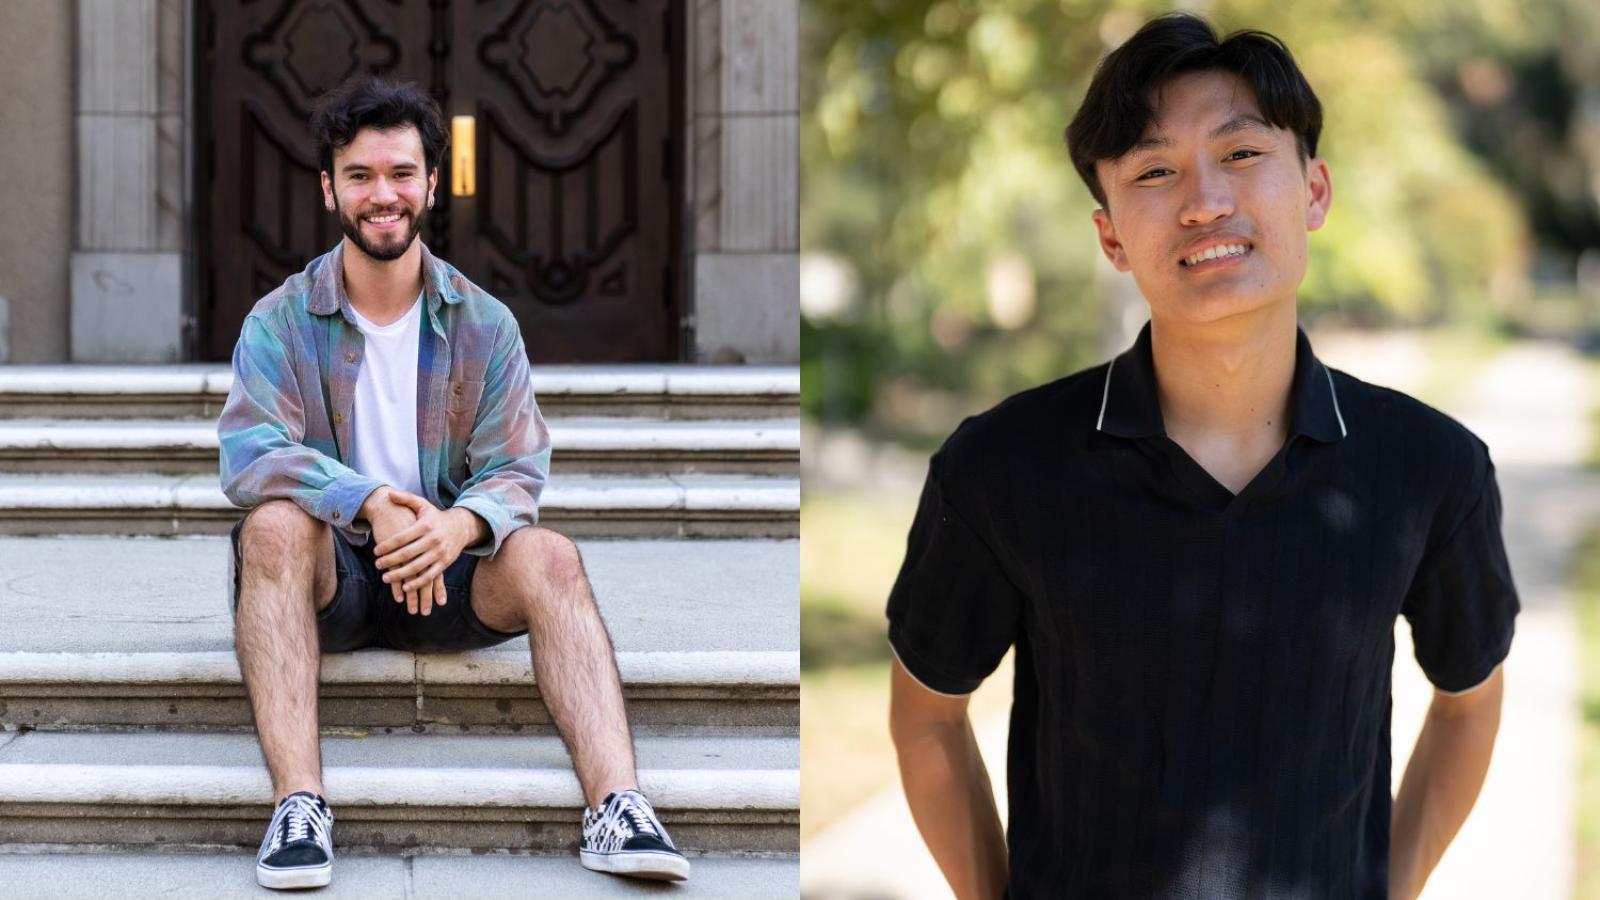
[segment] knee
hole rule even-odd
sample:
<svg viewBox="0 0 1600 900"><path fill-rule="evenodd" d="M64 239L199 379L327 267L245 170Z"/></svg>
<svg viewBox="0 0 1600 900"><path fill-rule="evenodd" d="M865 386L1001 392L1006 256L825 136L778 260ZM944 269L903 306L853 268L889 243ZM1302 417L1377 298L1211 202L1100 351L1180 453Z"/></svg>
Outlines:
<svg viewBox="0 0 1600 900"><path fill-rule="evenodd" d="M532 574L535 580L545 584L562 586L587 585L587 578L578 549L572 540L558 533L542 527L525 527L512 532L502 544L501 552L506 552L515 565Z"/></svg>
<svg viewBox="0 0 1600 900"><path fill-rule="evenodd" d="M247 514L239 535L240 551L243 565L249 567L266 567L274 571L290 567L299 568L315 558L318 539L323 536L328 526L307 514L291 501L279 499L261 504Z"/></svg>

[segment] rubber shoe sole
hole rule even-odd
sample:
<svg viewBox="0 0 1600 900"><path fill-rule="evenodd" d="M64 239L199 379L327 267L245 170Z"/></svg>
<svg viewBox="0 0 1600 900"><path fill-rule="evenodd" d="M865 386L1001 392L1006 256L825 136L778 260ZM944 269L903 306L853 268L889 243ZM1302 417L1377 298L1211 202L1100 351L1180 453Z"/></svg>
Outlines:
<svg viewBox="0 0 1600 900"><path fill-rule="evenodd" d="M279 890L323 887L331 883L332 861L316 867L272 868L258 864L256 872L258 884L266 888Z"/></svg>
<svg viewBox="0 0 1600 900"><path fill-rule="evenodd" d="M641 851L610 853L580 850L580 863L590 870L637 878L678 881L688 880L691 866L686 859L675 854L650 851Z"/></svg>

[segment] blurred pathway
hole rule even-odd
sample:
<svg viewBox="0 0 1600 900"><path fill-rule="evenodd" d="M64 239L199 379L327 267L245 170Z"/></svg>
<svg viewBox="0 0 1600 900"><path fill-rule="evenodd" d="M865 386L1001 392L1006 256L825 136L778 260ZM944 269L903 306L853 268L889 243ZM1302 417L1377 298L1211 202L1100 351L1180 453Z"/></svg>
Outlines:
<svg viewBox="0 0 1600 900"><path fill-rule="evenodd" d="M1494 358L1449 411L1489 445L1504 500L1504 533L1523 608L1505 671L1506 690L1500 734L1485 787L1474 810L1427 885L1422 899L1523 897L1562 900L1570 896L1573 867L1578 665L1573 604L1568 589L1571 556L1585 526L1600 524L1600 477L1581 468L1589 437L1588 414L1597 399L1579 356L1557 344L1523 343ZM1431 688L1414 662L1409 632L1402 618L1397 629L1393 724L1395 789L1431 697Z"/></svg>
<svg viewBox="0 0 1600 900"><path fill-rule="evenodd" d="M1505 535L1523 605L1512 653L1506 665L1507 688L1501 731L1488 779L1476 808L1430 880L1422 900L1520 897L1564 900L1571 894L1577 666L1573 616L1566 585L1569 559L1584 526L1600 521L1600 477L1580 469L1588 437L1588 412L1597 401L1580 357L1558 344L1523 343L1493 358L1448 410L1490 445L1505 505ZM866 799L855 811L805 842L802 854L801 892L807 898L945 898L951 895L916 832L897 783ZM1318 355L1331 365L1400 390L1414 389L1427 372L1421 349L1408 336L1388 334L1366 342L1359 338L1317 339ZM1409 633L1403 618L1397 626L1393 725L1396 789L1432 692L1413 659ZM979 738L1004 813L1004 752L1007 724L1002 716L978 724Z"/></svg>

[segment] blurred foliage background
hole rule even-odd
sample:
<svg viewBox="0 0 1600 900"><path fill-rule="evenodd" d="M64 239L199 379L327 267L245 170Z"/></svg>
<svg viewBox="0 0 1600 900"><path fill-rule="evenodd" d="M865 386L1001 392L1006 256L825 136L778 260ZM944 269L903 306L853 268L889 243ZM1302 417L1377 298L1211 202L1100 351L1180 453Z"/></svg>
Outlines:
<svg viewBox="0 0 1600 900"><path fill-rule="evenodd" d="M815 422L865 427L879 436L924 445L950 431L952 406L967 410L1101 360L1121 342L1111 269L1100 259L1089 222L1094 203L1067 159L1062 135L1101 57L1171 3L1077 0L806 0L803 7L802 357L805 413ZM1240 1L1185 4L1225 33L1239 27L1261 28L1285 39L1324 104L1326 124L1319 151L1332 168L1335 197L1328 225L1314 237L1300 304L1307 319L1364 325L1451 324L1533 331L1596 329L1600 295L1600 5L1590 0L1417 0L1286 2Z"/></svg>
<svg viewBox="0 0 1600 900"><path fill-rule="evenodd" d="M1441 406L1478 366L1522 335L1559 337L1600 350L1600 4L1590 0L1243 0L1183 4L1080 0L802 0L802 408L805 421L802 520L802 830L813 835L896 775L886 732L888 652L882 606L897 569L928 454L961 419L1014 392L1101 362L1126 346L1148 313L1131 280L1100 258L1090 218L1095 203L1069 163L1062 136L1100 59L1153 16L1181 8L1203 15L1223 34L1239 28L1263 29L1285 40L1325 106L1320 152L1333 172L1334 202L1327 225L1311 237L1309 272L1300 292L1301 319L1315 335L1404 331L1428 360L1413 391ZM975 717L1005 710L1009 686L992 677L974 701ZM1600 897L1600 855L1590 855L1587 884Z"/></svg>

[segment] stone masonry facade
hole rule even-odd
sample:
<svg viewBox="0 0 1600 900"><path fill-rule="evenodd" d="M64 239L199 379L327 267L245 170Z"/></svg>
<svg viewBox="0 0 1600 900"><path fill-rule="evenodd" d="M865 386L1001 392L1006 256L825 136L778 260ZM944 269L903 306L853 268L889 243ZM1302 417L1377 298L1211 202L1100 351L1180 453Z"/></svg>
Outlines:
<svg viewBox="0 0 1600 900"><path fill-rule="evenodd" d="M0 164L22 176L11 185L25 200L0 211L0 362L172 363L193 360L192 225L194 0L8 0L0 66L8 82L32 88L0 102ZM798 0L680 0L687 19L684 186L687 200L685 242L692 285L687 305L690 363L790 363L798 360Z"/></svg>

